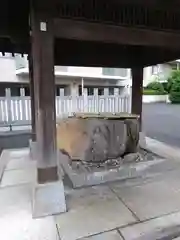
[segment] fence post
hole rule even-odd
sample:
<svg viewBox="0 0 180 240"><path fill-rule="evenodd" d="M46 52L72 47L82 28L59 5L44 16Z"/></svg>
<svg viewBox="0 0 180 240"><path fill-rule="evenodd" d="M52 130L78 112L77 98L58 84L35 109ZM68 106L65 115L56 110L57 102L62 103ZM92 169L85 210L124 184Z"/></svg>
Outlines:
<svg viewBox="0 0 180 240"><path fill-rule="evenodd" d="M114 88L114 95L117 95L115 96L119 95L119 88Z"/></svg>
<svg viewBox="0 0 180 240"><path fill-rule="evenodd" d="M109 96L109 88L104 88L104 96Z"/></svg>
<svg viewBox="0 0 180 240"><path fill-rule="evenodd" d="M11 89L10 88L6 88L6 92L7 106L8 119L8 123L10 128L10 131L12 131L12 117L11 102Z"/></svg>
<svg viewBox="0 0 180 240"><path fill-rule="evenodd" d="M128 113L131 113L131 106L132 102L131 99L132 97L131 92L128 96Z"/></svg>
<svg viewBox="0 0 180 240"><path fill-rule="evenodd" d="M120 91L119 88L114 88L114 102L115 100L114 105L114 112L117 113L125 111L124 110L124 98L120 96L122 95L119 94ZM119 107L119 100L120 102L120 110Z"/></svg>
<svg viewBox="0 0 180 240"><path fill-rule="evenodd" d="M84 88L83 97L83 112L87 113L88 111L88 93L87 88Z"/></svg>
<svg viewBox="0 0 180 240"><path fill-rule="evenodd" d="M71 98L70 99L72 108L71 111L72 113L76 113L78 111L77 107L77 103L78 89L78 84L74 82L75 83L73 83L69 86L71 86Z"/></svg>
<svg viewBox="0 0 180 240"><path fill-rule="evenodd" d="M25 120L26 120L26 114L25 107L26 109L25 104L25 97L24 99L25 95L25 89L24 88L20 88L20 100L21 98L20 102L21 100L22 114L22 121Z"/></svg>
<svg viewBox="0 0 180 240"><path fill-rule="evenodd" d="M59 105L59 116L61 113L61 116L64 115L64 101L65 97L64 99L65 93L65 92L64 88L60 88L60 92Z"/></svg>
<svg viewBox="0 0 180 240"><path fill-rule="evenodd" d="M98 106L99 97L98 94L98 88L94 88L94 92L93 101L91 101L90 111L93 112L91 111L98 112L99 111ZM94 107L93 105L94 102Z"/></svg>

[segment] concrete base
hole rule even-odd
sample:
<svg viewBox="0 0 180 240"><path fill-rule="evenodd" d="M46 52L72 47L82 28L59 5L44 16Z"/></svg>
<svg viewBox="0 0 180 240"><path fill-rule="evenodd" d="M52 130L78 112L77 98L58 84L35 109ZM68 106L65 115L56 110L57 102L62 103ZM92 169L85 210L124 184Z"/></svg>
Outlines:
<svg viewBox="0 0 180 240"><path fill-rule="evenodd" d="M33 218L38 218L50 215L66 212L66 207L64 189L63 183L60 179L59 181L50 183L36 185L33 190L33 202L32 206L33 208L32 210Z"/></svg>
<svg viewBox="0 0 180 240"><path fill-rule="evenodd" d="M145 149L146 149L146 144L147 146L146 141L146 137L144 132L140 132L139 135L139 144L140 148Z"/></svg>
<svg viewBox="0 0 180 240"><path fill-rule="evenodd" d="M97 185L104 183L116 181L138 177L145 175L150 175L154 173L154 168L158 168L159 170L159 166L163 165L167 162L166 161L165 159L159 159L151 161L140 162L130 163L126 163L115 166L103 167L88 167L78 162L72 162L72 166L69 162L68 156L61 154L60 157L60 162L64 171L68 176L71 181L74 188Z"/></svg>
<svg viewBox="0 0 180 240"><path fill-rule="evenodd" d="M33 160L37 160L37 156L38 158L37 153L37 142L33 141L30 139L29 141L30 155L31 159Z"/></svg>

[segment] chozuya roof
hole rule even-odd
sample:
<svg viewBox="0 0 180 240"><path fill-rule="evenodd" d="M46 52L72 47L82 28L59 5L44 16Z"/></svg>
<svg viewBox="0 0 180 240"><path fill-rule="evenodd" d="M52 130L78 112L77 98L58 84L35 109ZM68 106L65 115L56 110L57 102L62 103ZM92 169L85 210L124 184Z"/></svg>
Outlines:
<svg viewBox="0 0 180 240"><path fill-rule="evenodd" d="M153 31L177 33L179 36L180 28L180 1L176 0L167 1L165 0L110 0L48 0L32 0L34 7L40 11L49 13L55 19L70 19L74 21L80 21L84 23L86 28L88 23L93 23L105 26L123 26L126 28L133 28L133 32L137 29L147 29ZM136 43L135 45L127 43L121 44L110 44L100 41L99 44L91 40L88 42L81 39L81 35L75 42L70 36L68 41L61 39L55 41L55 64L68 65L104 66L129 67L137 65L151 65L160 62L173 60L179 57L179 51L168 48L173 46L169 41L169 46L156 49L151 44L150 39L147 35L142 33L140 37L150 44L139 45ZM29 28L30 0L9 0L0 2L0 7L1 11L0 18L0 52L13 52L28 53L30 48ZM108 35L108 31L104 31L104 34Z"/></svg>

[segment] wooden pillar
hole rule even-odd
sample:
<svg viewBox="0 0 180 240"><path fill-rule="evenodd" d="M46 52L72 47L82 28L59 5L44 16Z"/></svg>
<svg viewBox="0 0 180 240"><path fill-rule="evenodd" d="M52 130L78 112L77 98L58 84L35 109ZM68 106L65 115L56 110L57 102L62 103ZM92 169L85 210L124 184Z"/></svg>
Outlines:
<svg viewBox="0 0 180 240"><path fill-rule="evenodd" d="M141 126L142 108L142 97L143 79L143 67L135 67L137 68L132 68L132 97L131 108L131 112L140 116L140 126Z"/></svg>
<svg viewBox="0 0 180 240"><path fill-rule="evenodd" d="M32 125L31 140L34 142L36 142L36 117L37 119L36 113L35 102L34 85L33 68L33 66L32 57L31 52L28 57L29 63L29 73L30 89L31 105L31 127Z"/></svg>
<svg viewBox="0 0 180 240"><path fill-rule="evenodd" d="M36 132L38 153L37 172L37 177L38 183L43 183L50 182L58 180L57 157L56 140L56 125L55 102L55 90L54 67L54 38L52 30L53 28L53 20L47 17L43 18L36 14L32 14L32 44L33 66L34 87L35 91L37 118Z"/></svg>
<svg viewBox="0 0 180 240"><path fill-rule="evenodd" d="M34 186L33 191L33 200L32 205L34 217L40 217L60 213L66 211L66 207L63 182L59 177L57 159L56 136L56 124L55 101L55 88L54 65L54 44L53 21L47 14L40 15L39 9L36 9L37 0L33 0L31 7L31 16L32 42L32 51L33 73L34 84L35 106L37 114L36 123L36 140L37 142L36 146L37 152L37 182Z"/></svg>

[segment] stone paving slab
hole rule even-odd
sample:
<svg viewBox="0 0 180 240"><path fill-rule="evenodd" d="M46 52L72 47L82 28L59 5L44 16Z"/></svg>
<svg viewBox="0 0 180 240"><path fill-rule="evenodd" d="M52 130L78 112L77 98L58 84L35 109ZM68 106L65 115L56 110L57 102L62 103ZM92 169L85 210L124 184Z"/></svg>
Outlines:
<svg viewBox="0 0 180 240"><path fill-rule="evenodd" d="M29 149L25 148L20 150L16 149L6 150L2 152L0 164L1 180L0 187L13 186L15 185L27 183L34 182L36 174L36 163L35 161L31 161L29 155Z"/></svg>
<svg viewBox="0 0 180 240"><path fill-rule="evenodd" d="M132 223L136 222L136 220L132 214L107 186L100 186L96 187L91 187L89 188L69 191L66 197L68 212L60 215L56 217L56 221L60 234L61 240L73 240L81 238L100 233L100 232L109 231L118 227Z"/></svg>
<svg viewBox="0 0 180 240"><path fill-rule="evenodd" d="M31 201L32 189L31 185L25 184L24 185L12 187L0 188L0 229L1 239L6 240L59 240L59 239L55 223L53 217L48 217L40 219L32 219Z"/></svg>
<svg viewBox="0 0 180 240"><path fill-rule="evenodd" d="M0 232L3 240L59 240L58 233L54 221L53 217L48 217L40 219L32 219L32 216L30 212L19 210L16 212L14 212L10 214L3 217L0 217Z"/></svg>
<svg viewBox="0 0 180 240"><path fill-rule="evenodd" d="M80 240L122 240L122 238L118 232L116 231L110 231L112 232L108 232L100 234L90 237L81 238Z"/></svg>
<svg viewBox="0 0 180 240"><path fill-rule="evenodd" d="M9 160L9 151L8 150L4 150L0 156L0 181L1 181L4 171Z"/></svg>
<svg viewBox="0 0 180 240"><path fill-rule="evenodd" d="M27 148L23 148L21 149L11 149L7 152L9 152L9 155L10 159L21 158L22 157L27 158L25 157L29 158L29 149Z"/></svg>
<svg viewBox="0 0 180 240"><path fill-rule="evenodd" d="M32 189L30 185L26 184L23 184L25 185L10 187L4 188L0 188L0 217L4 217L5 215L10 214L14 212L18 212L19 210L23 211L26 210L31 211L31 205L30 203L31 199L31 195Z"/></svg>
<svg viewBox="0 0 180 240"><path fill-rule="evenodd" d="M168 215L164 216L151 220L136 224L132 226L128 226L124 228L119 229L122 235L125 239L126 240L145 240L164 239L159 237L163 235L161 234L171 232L171 236L175 235L174 236L174 237L179 234L180 228L180 212L176 213L175 213ZM172 237L170 238L166 238L169 239L175 239ZM173 231L174 228L174 233Z"/></svg>
<svg viewBox="0 0 180 240"><path fill-rule="evenodd" d="M16 185L28 183L33 183L36 178L36 169L34 168L25 168L27 169L10 170L4 172L1 182L0 187L14 186Z"/></svg>
<svg viewBox="0 0 180 240"><path fill-rule="evenodd" d="M22 156L18 158L15 158L9 161L5 169L6 170L15 170L27 168L29 169L30 168L35 168L36 166L36 161L31 161L29 158L29 156L26 157Z"/></svg>
<svg viewBox="0 0 180 240"><path fill-rule="evenodd" d="M121 184L111 184L112 189L126 204L135 214L140 220L146 220L146 219L158 217L162 215L167 214L174 212L180 211L180 176L179 172L172 173L168 176L169 175L165 176L158 181L158 180L152 182L148 182L141 185L126 187L128 186L121 186Z"/></svg>
<svg viewBox="0 0 180 240"><path fill-rule="evenodd" d="M159 230L163 231L170 227L171 231L175 227L180 224L180 212L172 214L171 212L180 211L180 169L173 167L172 169L166 166L166 172L153 178L152 177L138 178L111 184L108 186L99 186L73 190L70 188L66 192L66 196L68 211L67 213L58 215L54 217L49 217L38 219L32 219L32 210L31 206L32 194L32 188L31 184L35 178L35 165L30 163L28 159L28 149L21 150L13 150L5 152L8 154L7 169L4 173L0 187L0 233L3 234L3 240L59 240L58 231L62 240L71 240L84 239L101 240L99 239L117 240L122 239L118 231L114 230L118 228L121 233L126 240L139 238L143 236L145 240L150 237L148 240L156 239L153 234L159 234ZM142 222L140 223L128 208L132 210ZM161 215L171 214L166 216ZM152 220L149 219L158 217Z"/></svg>

